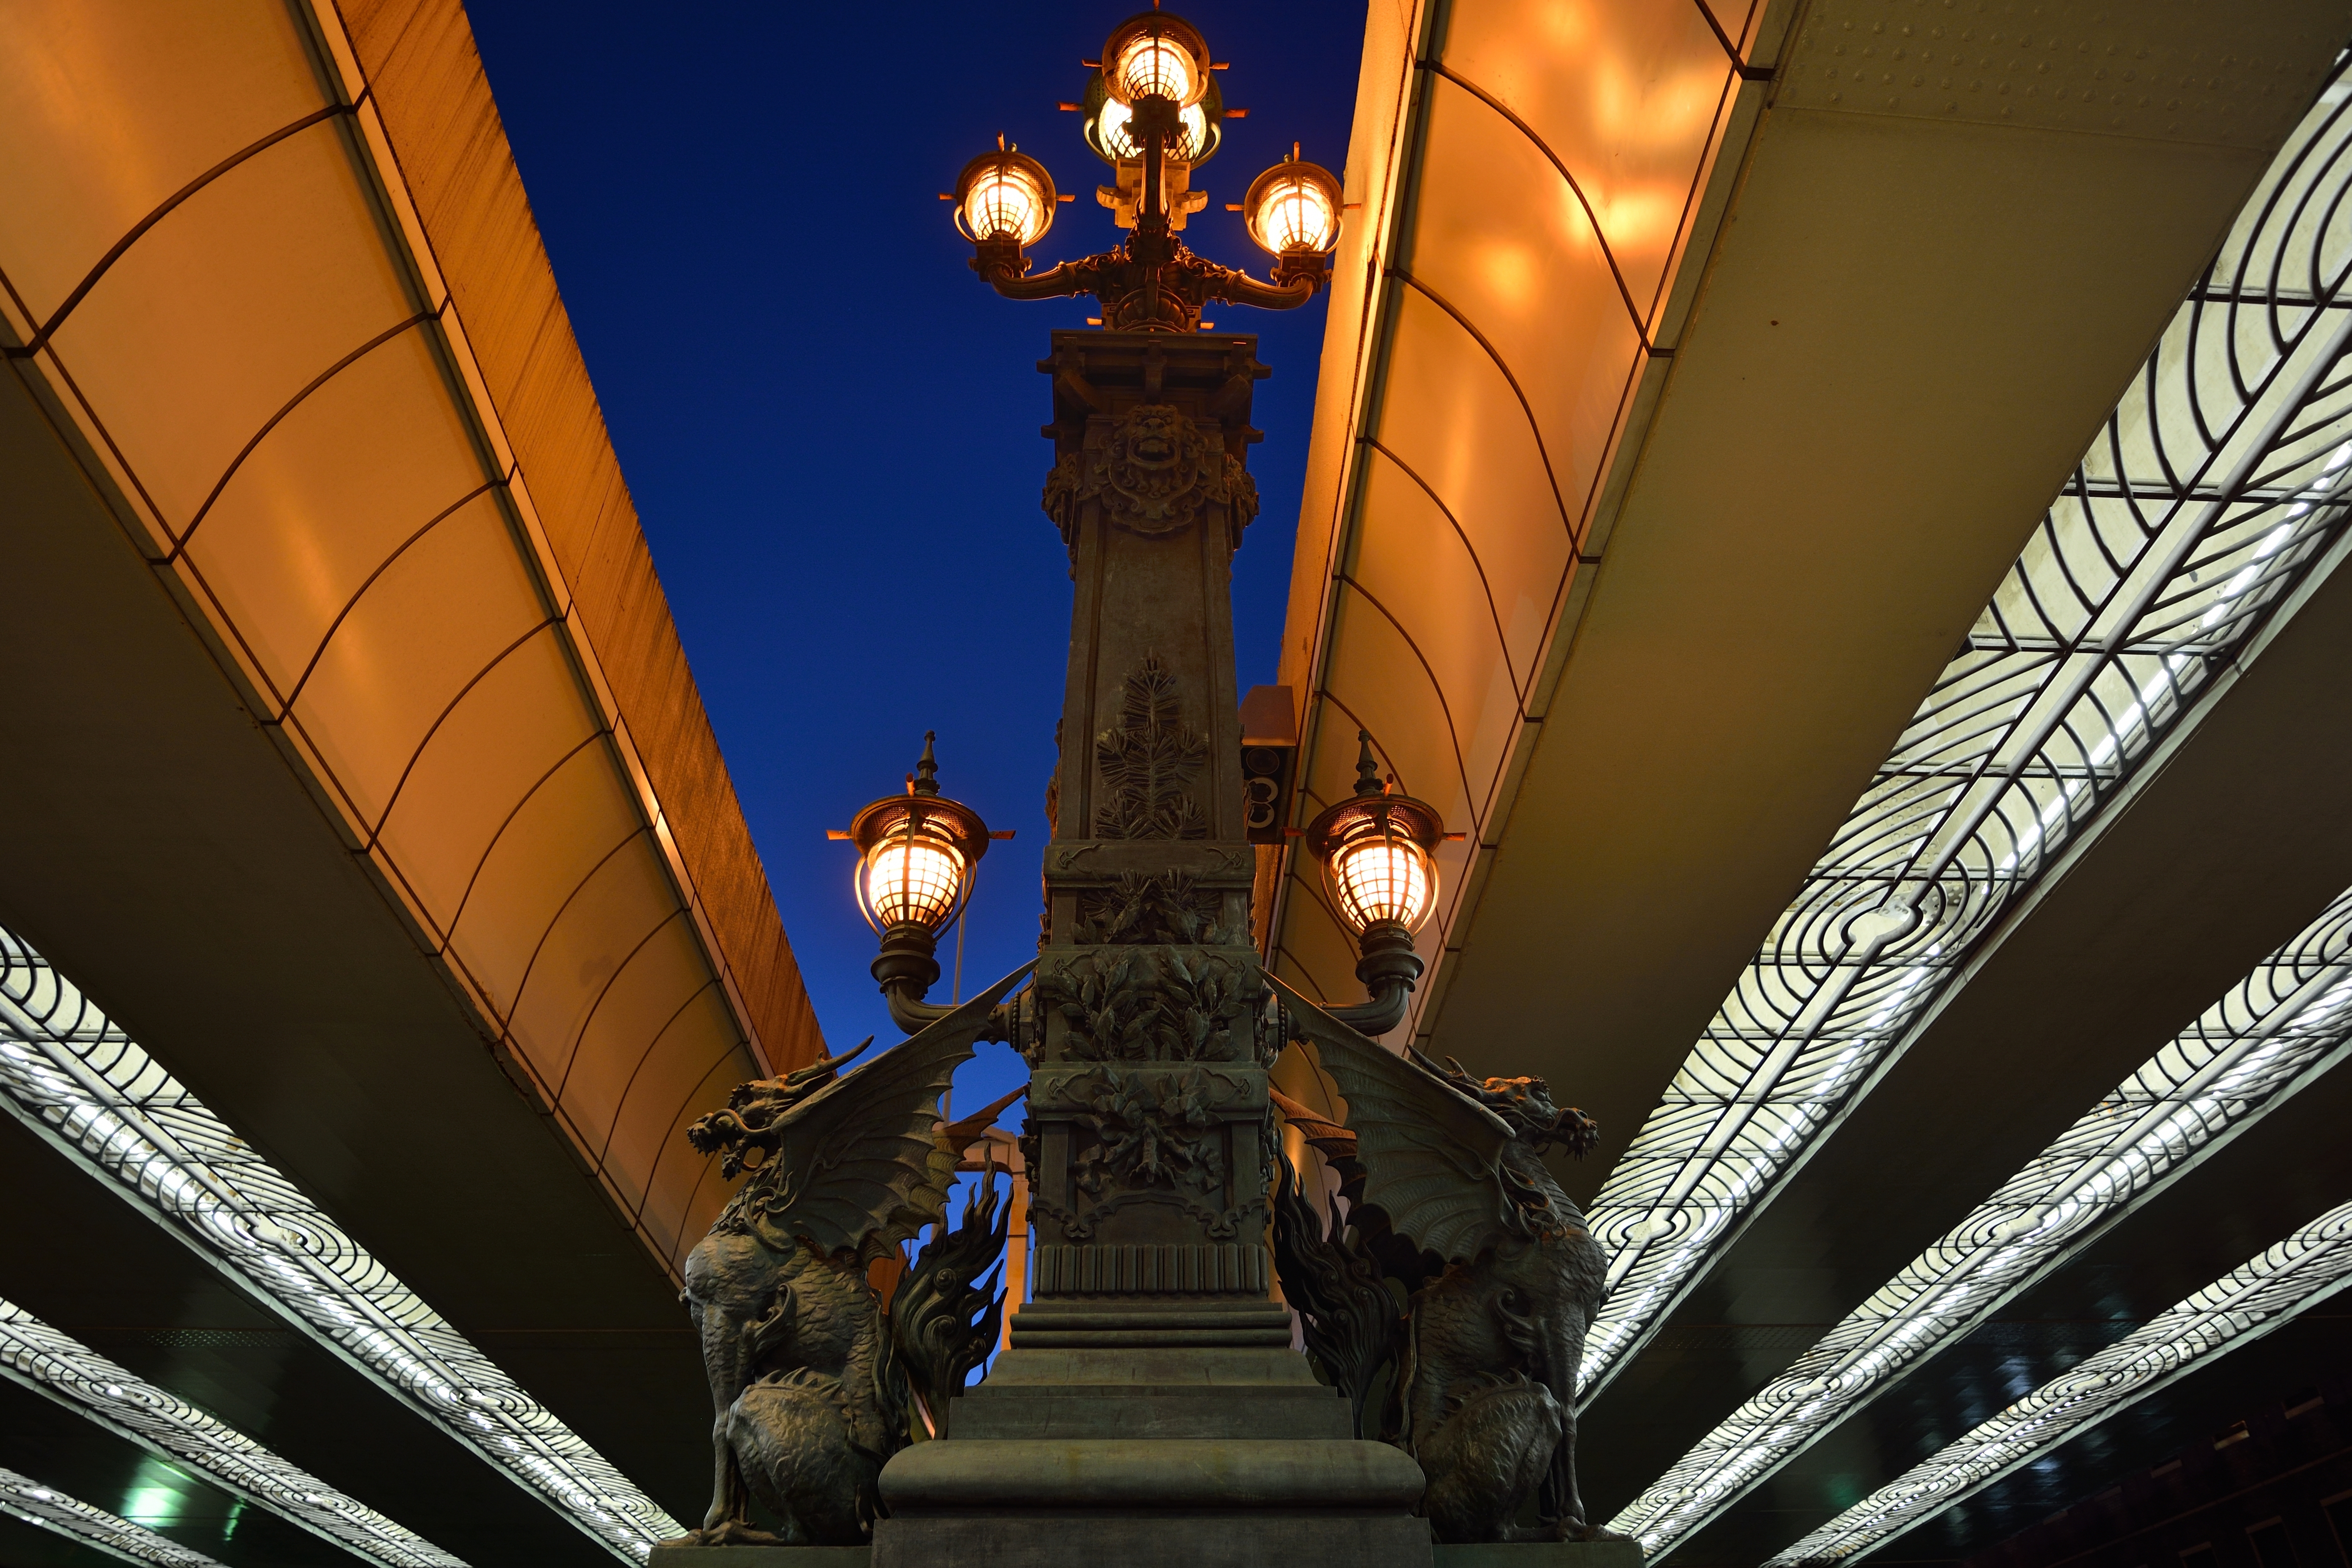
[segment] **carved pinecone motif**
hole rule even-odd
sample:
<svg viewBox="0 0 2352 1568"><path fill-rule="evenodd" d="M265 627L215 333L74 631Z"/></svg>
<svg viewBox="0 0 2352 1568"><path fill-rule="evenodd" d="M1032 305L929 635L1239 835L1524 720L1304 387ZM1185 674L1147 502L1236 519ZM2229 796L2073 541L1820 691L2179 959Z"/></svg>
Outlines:
<svg viewBox="0 0 2352 1568"><path fill-rule="evenodd" d="M1209 826L1199 804L1185 788L1205 763L1209 749L1205 736L1183 723L1177 679L1155 654L1149 654L1140 667L1127 679L1119 724L1098 732L1096 742L1097 763L1105 797L1097 805L1095 834L1106 839L1191 839L1206 837Z"/></svg>

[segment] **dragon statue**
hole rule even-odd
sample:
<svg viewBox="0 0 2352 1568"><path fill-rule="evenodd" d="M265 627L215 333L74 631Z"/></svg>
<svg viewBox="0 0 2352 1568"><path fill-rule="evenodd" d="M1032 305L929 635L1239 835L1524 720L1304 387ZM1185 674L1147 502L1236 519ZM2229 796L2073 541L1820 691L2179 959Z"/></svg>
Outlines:
<svg viewBox="0 0 2352 1568"><path fill-rule="evenodd" d="M947 1404L997 1339L1003 1298L982 1275L1003 1256L1011 1210L999 1208L992 1167L985 1173L958 1229L945 1225L947 1199L965 1139L1013 1097L961 1123L940 1127L939 1104L999 1001L1028 971L1023 970L852 1071L841 1070L869 1046L734 1089L728 1108L699 1119L687 1134L698 1151L719 1153L724 1176L752 1173L685 1262L685 1302L697 1323L715 1409L713 1499L701 1528L688 1538L697 1544L859 1544L880 1511L877 1483L883 1463L902 1447L937 1435ZM884 1302L867 1278L873 1262L894 1258L929 1226L937 1229ZM749 1511L753 1497L782 1522L781 1534L754 1527Z"/></svg>
<svg viewBox="0 0 2352 1568"><path fill-rule="evenodd" d="M1318 1214L1282 1160L1276 1205L1276 1259L1286 1297L1300 1312L1307 1348L1353 1405L1360 1436L1395 1441L1415 1456L1428 1479L1422 1508L1441 1542L1614 1539L1587 1521L1574 1473L1575 1386L1587 1330L1602 1295L1606 1257L1539 1156L1555 1144L1580 1157L1597 1142L1597 1126L1579 1110L1556 1106L1541 1079L1475 1079L1453 1061L1442 1068L1417 1051L1391 1054L1277 983L1293 1037L1305 1042L1347 1103L1343 1126L1276 1091L1276 1104L1340 1178L1338 1198ZM1531 1493L1539 1523L1517 1522Z"/></svg>

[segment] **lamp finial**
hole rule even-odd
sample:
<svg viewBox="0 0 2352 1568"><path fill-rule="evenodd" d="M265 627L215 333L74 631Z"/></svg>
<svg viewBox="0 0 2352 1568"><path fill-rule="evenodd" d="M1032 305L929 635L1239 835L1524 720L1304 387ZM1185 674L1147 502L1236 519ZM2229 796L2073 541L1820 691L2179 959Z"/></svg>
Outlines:
<svg viewBox="0 0 2352 1568"><path fill-rule="evenodd" d="M935 732L926 731L924 750L918 764L916 774L910 779L909 793L919 795L936 795L940 793L937 779L938 768L934 751Z"/></svg>
<svg viewBox="0 0 2352 1568"><path fill-rule="evenodd" d="M1372 748L1369 730L1359 729L1360 754L1356 792L1360 795L1378 795L1386 792Z"/></svg>

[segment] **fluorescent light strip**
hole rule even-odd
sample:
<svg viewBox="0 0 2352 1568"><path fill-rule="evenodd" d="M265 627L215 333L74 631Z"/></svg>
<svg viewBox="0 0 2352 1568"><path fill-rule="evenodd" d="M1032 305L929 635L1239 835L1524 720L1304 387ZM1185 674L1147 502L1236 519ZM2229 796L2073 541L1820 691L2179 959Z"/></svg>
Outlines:
<svg viewBox="0 0 2352 1568"><path fill-rule="evenodd" d="M153 1060L19 937L0 928L0 1109L10 1112L275 1308L292 1325L348 1362L386 1392L503 1472L620 1558L638 1564L655 1541L685 1534L683 1528L405 1287Z"/></svg>
<svg viewBox="0 0 2352 1568"><path fill-rule="evenodd" d="M0 1300L0 1373L163 1457L192 1468L235 1495L275 1513L380 1568L467 1568L459 1559L291 1464L237 1430L128 1372L5 1300Z"/></svg>
<svg viewBox="0 0 2352 1568"><path fill-rule="evenodd" d="M1923 1522L2012 1471L2052 1446L2082 1434L2206 1360L2253 1341L2352 1282L2352 1203L2335 1208L2151 1321L2139 1331L2084 1360L1771 1559L1767 1568L1834 1563Z"/></svg>
<svg viewBox="0 0 2352 1568"><path fill-rule="evenodd" d="M55 1532L100 1552L132 1563L159 1565L163 1568L222 1568L215 1560L115 1515L42 1486L16 1472L0 1466L0 1513Z"/></svg>
<svg viewBox="0 0 2352 1568"><path fill-rule="evenodd" d="M2160 740L2191 720L2190 706L2341 533L2352 477L2352 383L2345 374L2352 312L2315 303L2352 299L2326 228L2352 181L2352 85L2339 73L2264 177L2224 247L1897 745L1603 1184L1587 1219L1611 1253L1606 1299L1588 1335L1580 1403L1589 1403L1685 1294L1725 1238L1904 1044L1984 940L2138 773Z"/></svg>
<svg viewBox="0 0 2352 1568"><path fill-rule="evenodd" d="M2262 963L1990 1197L1713 1430L1612 1521L1612 1528L1638 1535L1653 1558L1708 1522L1916 1364L1969 1332L2064 1261L2097 1228L2148 1196L2352 1053L2352 890L2346 891L2301 933Z"/></svg>

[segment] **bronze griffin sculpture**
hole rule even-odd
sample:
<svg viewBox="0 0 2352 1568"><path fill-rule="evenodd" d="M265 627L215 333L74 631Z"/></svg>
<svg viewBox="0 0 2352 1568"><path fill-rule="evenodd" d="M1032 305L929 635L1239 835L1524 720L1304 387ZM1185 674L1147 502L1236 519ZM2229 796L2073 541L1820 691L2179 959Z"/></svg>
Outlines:
<svg viewBox="0 0 2352 1568"><path fill-rule="evenodd" d="M939 1126L940 1098L1016 974L853 1071L840 1070L866 1047L734 1090L728 1109L702 1118L688 1132L697 1150L721 1152L724 1175L753 1173L687 1259L685 1300L696 1321L715 1409L713 1497L697 1543L856 1544L866 1540L879 1509L876 1478L893 1452L934 1435L950 1398L997 1340L1003 1299L983 1277L1003 1254L1011 1208L999 1212L992 1171L984 1175L958 1229L944 1221L965 1129ZM887 1310L867 1278L873 1261L894 1258L929 1226L937 1231L900 1279ZM754 1497L782 1522L781 1534L754 1528L748 1509Z"/></svg>
<svg viewBox="0 0 2352 1568"><path fill-rule="evenodd" d="M1318 1214L1282 1161L1274 1228L1277 1268L1286 1300L1300 1311L1307 1348L1354 1406L1359 1435L1397 1442L1416 1457L1428 1480L1422 1508L1442 1542L1597 1539L1610 1534L1587 1521L1574 1473L1575 1387L1587 1330L1603 1293L1606 1256L1539 1156L1555 1144L1580 1157L1594 1143L1598 1129L1580 1110L1555 1106L1541 1079L1476 1079L1454 1063L1443 1068L1417 1051L1391 1054L1284 988L1286 1013L1348 1105L1342 1126L1277 1093L1276 1103L1340 1178L1339 1199ZM1537 1498L1538 1524L1517 1522L1529 1494Z"/></svg>

